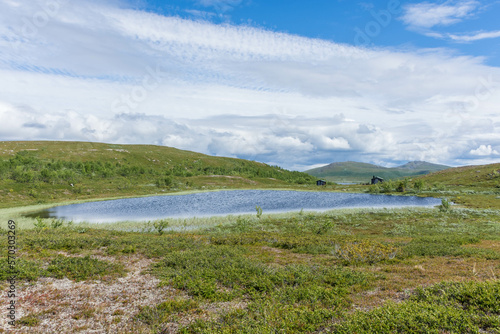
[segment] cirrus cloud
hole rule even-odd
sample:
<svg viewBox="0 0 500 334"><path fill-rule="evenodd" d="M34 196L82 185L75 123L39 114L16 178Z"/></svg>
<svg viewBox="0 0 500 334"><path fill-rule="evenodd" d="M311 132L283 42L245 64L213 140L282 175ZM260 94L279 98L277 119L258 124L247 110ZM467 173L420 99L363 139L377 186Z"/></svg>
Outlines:
<svg viewBox="0 0 500 334"><path fill-rule="evenodd" d="M404 6L405 12L401 19L402 19L404 23L412 28L429 28L440 25L444 26L454 24L461 21L466 18L471 16L480 5L480 2L473 0L468 0L464 1L447 1L441 4L426 2L411 4Z"/></svg>

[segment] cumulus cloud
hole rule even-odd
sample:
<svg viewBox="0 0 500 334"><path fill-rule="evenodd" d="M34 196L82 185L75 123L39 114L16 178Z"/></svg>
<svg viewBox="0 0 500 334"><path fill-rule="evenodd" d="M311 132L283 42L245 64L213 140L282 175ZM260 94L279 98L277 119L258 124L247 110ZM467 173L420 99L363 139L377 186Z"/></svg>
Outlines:
<svg viewBox="0 0 500 334"><path fill-rule="evenodd" d="M472 155L481 156L500 155L500 153L497 151L493 149L491 145L481 145L476 149L474 149L470 151L471 156Z"/></svg>
<svg viewBox="0 0 500 334"><path fill-rule="evenodd" d="M480 58L457 56L442 50L404 51L360 48L244 26L220 25L159 15L120 7L108 2L62 2L48 12L42 0L34 0L19 6L13 1L0 3L0 134L0 140L54 139L166 145L211 154L246 158L298 169L317 164L346 160L381 161L404 160L424 160L452 164L463 157L469 159L471 148L478 142L491 143L495 148L500 139L499 89L500 69L483 64ZM30 33L26 30L29 24L37 28ZM35 21L38 16L48 20Z"/></svg>

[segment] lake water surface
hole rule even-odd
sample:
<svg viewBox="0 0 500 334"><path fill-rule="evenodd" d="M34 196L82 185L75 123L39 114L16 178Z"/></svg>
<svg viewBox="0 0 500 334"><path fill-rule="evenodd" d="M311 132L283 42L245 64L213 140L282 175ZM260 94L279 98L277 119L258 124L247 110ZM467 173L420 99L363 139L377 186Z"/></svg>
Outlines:
<svg viewBox="0 0 500 334"><path fill-rule="evenodd" d="M205 192L180 195L171 195L92 202L55 207L30 215L48 218L60 218L77 222L85 221L92 222L145 221L166 218L183 218L230 215L247 214L256 214L255 206L259 206L263 209L263 213L277 213L303 210L308 211L322 211L343 208L382 208L435 206L441 203L440 199L409 196L400 196L342 193L263 190L232 190L228 191Z"/></svg>

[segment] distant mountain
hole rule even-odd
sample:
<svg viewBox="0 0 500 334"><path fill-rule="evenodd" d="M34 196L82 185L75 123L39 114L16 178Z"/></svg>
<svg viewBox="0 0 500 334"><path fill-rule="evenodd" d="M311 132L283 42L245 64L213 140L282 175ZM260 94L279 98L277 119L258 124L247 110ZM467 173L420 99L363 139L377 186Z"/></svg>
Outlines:
<svg viewBox="0 0 500 334"><path fill-rule="evenodd" d="M368 182L372 177L374 175L387 179L394 179L428 174L434 172L450 168L449 166L434 164L422 161L415 161L409 162L401 166L392 168L388 168L372 164L348 161L349 162L337 162L321 167L308 170L305 172L311 175L331 181L338 182Z"/></svg>
<svg viewBox="0 0 500 334"><path fill-rule="evenodd" d="M433 171L438 171L450 168L449 166L437 164L430 163L422 161L412 161L396 168L402 169L417 170L435 172Z"/></svg>

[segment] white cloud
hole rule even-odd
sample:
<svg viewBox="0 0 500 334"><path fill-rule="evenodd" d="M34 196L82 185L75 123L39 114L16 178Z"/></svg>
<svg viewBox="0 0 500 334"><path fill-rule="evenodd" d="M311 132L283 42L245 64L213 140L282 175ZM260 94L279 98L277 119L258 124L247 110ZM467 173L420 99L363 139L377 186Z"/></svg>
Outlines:
<svg viewBox="0 0 500 334"><path fill-rule="evenodd" d="M481 9L481 2L467 0L465 1L447 1L443 4L439 4L426 2L406 5L404 8L405 11L401 19L409 28L432 38L443 39L455 42L462 43L472 42L480 40L500 37L500 31L484 31L461 33L440 32L430 29L439 26L448 26L472 17Z"/></svg>
<svg viewBox="0 0 500 334"><path fill-rule="evenodd" d="M433 37L433 38L449 40L455 42L462 43L466 43L486 39L496 38L500 37L500 31L480 32L471 33L465 34L460 34L442 33L431 31L427 31L422 33L429 37Z"/></svg>
<svg viewBox="0 0 500 334"><path fill-rule="evenodd" d="M492 31L488 32L479 32L471 34L465 35L461 35L449 34L448 36L451 40L459 42L470 42L485 39L497 38L500 37L500 31Z"/></svg>
<svg viewBox="0 0 500 334"><path fill-rule="evenodd" d="M335 137L333 138L322 136L320 142L321 140L321 145L320 147L326 150L337 150L342 149L346 150L351 148L348 141L344 138L340 137L340 138Z"/></svg>
<svg viewBox="0 0 500 334"><path fill-rule="evenodd" d="M406 5L404 8L405 12L402 19L405 24L413 28L429 28L440 25L445 26L457 23L470 16L473 14L480 4L478 1L473 1L467 0L465 1L447 1L443 4L439 4L427 2L411 4Z"/></svg>
<svg viewBox="0 0 500 334"><path fill-rule="evenodd" d="M43 10L44 2L35 0L17 7L11 2L0 2L0 140L55 139L167 145L216 155L239 156L295 168L341 160L385 161L418 159L452 164L462 158L470 159L470 149L478 142L491 143L492 147L500 147L499 79L500 69L482 64L482 59L456 56L441 50L402 51L365 49L243 26L218 25L126 9L99 2L62 2L58 11L33 34L23 34L24 20Z"/></svg>
<svg viewBox="0 0 500 334"><path fill-rule="evenodd" d="M473 155L479 156L483 156L500 155L500 153L497 151L493 149L491 145L481 145L476 149L474 149L470 151L470 154Z"/></svg>

